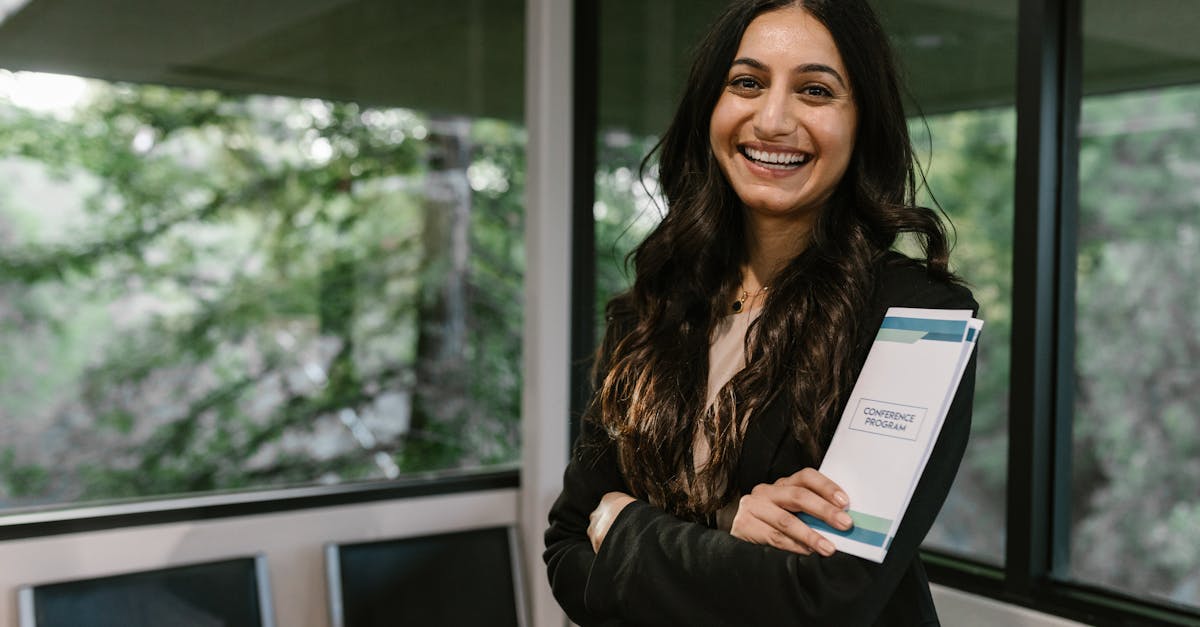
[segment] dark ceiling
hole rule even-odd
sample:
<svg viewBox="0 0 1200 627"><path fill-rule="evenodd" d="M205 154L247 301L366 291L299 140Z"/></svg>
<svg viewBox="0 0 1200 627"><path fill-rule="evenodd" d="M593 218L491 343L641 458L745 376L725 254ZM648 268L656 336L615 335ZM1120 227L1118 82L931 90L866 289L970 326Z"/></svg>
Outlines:
<svg viewBox="0 0 1200 627"><path fill-rule="evenodd" d="M12 70L34 70L117 80L356 101L367 105L400 106L431 112L521 120L523 108L524 0L207 0L200 2L149 0L33 0L11 11L0 23L0 67ZM876 0L876 4L903 60L912 93L925 114L1013 102L1016 82L1016 0ZM600 0L599 94L601 127L653 132L663 129L686 68L689 48L724 2L720 0ZM1089 0L1085 23L1085 86L1092 93L1200 81L1200 47L1195 42L1200 16L1194 0L1141 0L1136 14L1179 16L1165 32L1160 18L1142 26L1118 0ZM0 16L14 0L0 0Z"/></svg>
<svg viewBox="0 0 1200 627"><path fill-rule="evenodd" d="M396 106L466 115L521 119L523 110L524 0L443 0L438 2L381 0L33 0L0 23L0 67L77 75L104 79L354 101L369 105Z"/></svg>

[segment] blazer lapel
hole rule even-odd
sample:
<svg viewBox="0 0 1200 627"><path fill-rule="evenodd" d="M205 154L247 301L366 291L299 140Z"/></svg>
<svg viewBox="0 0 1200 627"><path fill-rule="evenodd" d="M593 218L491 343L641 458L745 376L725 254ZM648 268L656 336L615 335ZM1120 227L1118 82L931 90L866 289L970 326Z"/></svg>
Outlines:
<svg viewBox="0 0 1200 627"><path fill-rule="evenodd" d="M783 475L771 476L777 473L791 473L801 468L780 469L778 461L782 461L780 457L789 457L799 453L800 448L792 436L790 420L783 395L779 395L758 415L750 417L742 447L742 454L735 473L736 481L740 494L748 494L756 485L773 481ZM799 460L787 466L800 464Z"/></svg>

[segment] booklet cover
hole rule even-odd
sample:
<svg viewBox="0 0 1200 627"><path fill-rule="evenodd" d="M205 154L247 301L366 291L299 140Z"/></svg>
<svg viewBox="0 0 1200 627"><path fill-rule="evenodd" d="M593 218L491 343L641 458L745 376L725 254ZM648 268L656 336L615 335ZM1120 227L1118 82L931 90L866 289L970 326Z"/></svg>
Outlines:
<svg viewBox="0 0 1200 627"><path fill-rule="evenodd" d="M970 310L943 310L890 307L873 344L819 470L841 486L851 499L849 512L855 524L849 531L840 531L805 513L797 514L806 524L826 536L839 550L877 562L882 562L924 469L984 323L972 317Z"/></svg>

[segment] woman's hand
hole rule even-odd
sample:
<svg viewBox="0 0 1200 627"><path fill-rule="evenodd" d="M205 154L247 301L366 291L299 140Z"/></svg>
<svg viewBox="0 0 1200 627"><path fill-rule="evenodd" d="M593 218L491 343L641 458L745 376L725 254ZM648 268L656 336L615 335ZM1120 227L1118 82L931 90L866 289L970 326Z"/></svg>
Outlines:
<svg viewBox="0 0 1200 627"><path fill-rule="evenodd" d="M816 552L827 557L835 552L834 545L799 519L794 513L804 512L822 520L836 529L847 530L854 524L845 510L849 504L849 499L837 484L813 468L806 468L789 476L781 478L770 484L758 484L751 493L740 498L730 533L743 540L757 544L763 544L805 555Z"/></svg>
<svg viewBox="0 0 1200 627"><path fill-rule="evenodd" d="M614 491L605 494L596 508L590 513L587 534L592 545L594 552L598 553L601 546L612 524L624 507L636 499L624 493Z"/></svg>

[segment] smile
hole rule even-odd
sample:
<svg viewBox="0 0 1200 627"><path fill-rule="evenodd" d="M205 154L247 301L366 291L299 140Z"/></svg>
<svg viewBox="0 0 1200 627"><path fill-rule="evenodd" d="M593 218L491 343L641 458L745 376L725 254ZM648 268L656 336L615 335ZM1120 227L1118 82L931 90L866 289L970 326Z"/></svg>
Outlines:
<svg viewBox="0 0 1200 627"><path fill-rule="evenodd" d="M760 150L743 146L738 148L739 152L745 157L756 164L769 169L785 170L798 168L808 163L812 158L811 154L796 152L781 152Z"/></svg>

